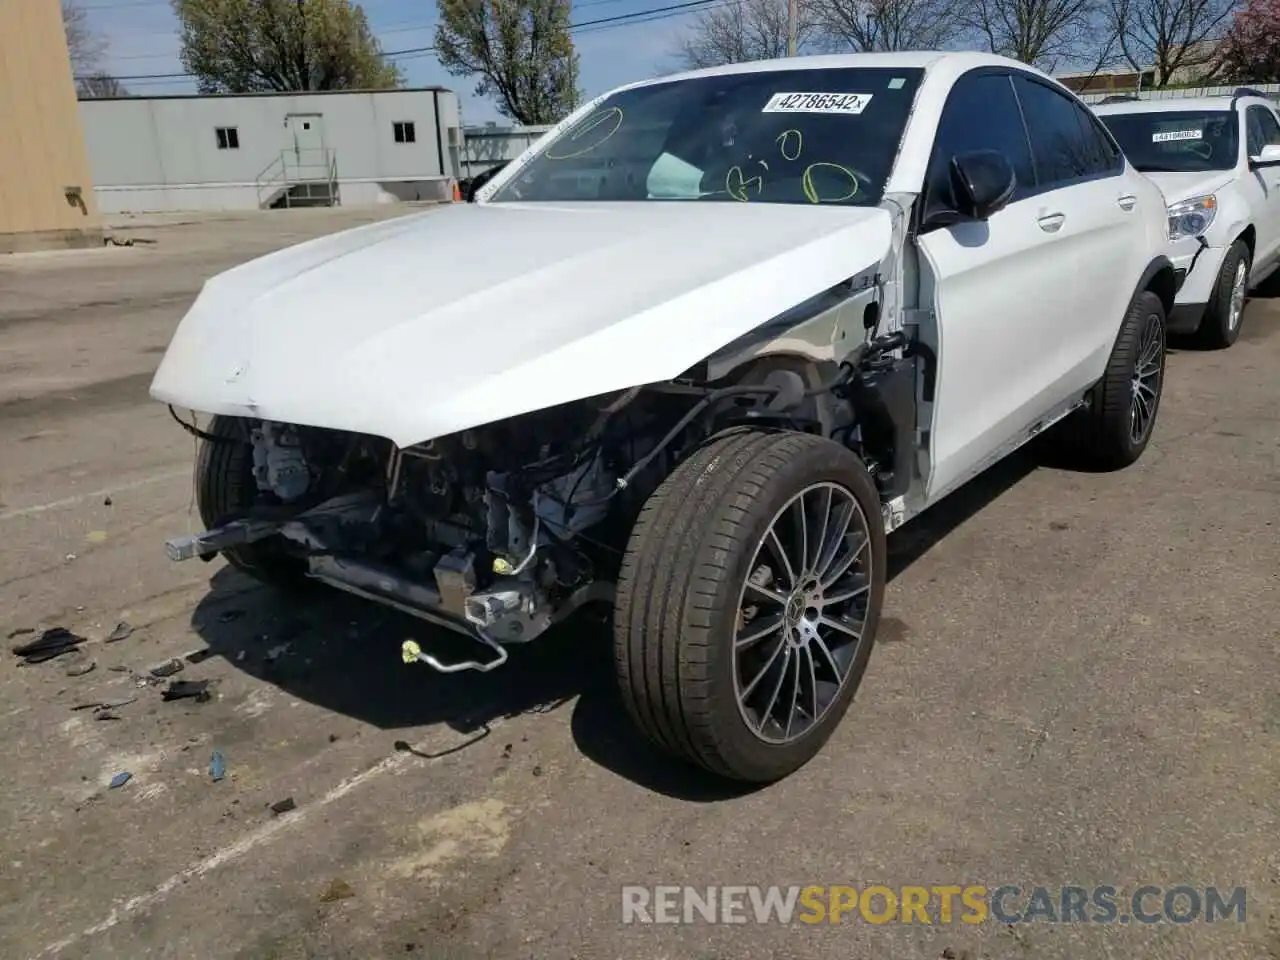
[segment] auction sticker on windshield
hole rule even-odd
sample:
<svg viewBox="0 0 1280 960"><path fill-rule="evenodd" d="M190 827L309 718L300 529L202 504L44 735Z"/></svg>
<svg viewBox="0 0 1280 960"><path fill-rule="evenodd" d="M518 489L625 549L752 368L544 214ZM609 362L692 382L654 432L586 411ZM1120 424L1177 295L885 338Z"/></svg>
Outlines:
<svg viewBox="0 0 1280 960"><path fill-rule="evenodd" d="M1154 133L1152 137L1152 142L1171 142L1176 141L1199 140L1203 138L1203 132L1199 129L1188 129L1190 130L1172 131L1167 131Z"/></svg>
<svg viewBox="0 0 1280 960"><path fill-rule="evenodd" d="M872 98L871 94L804 92L780 92L774 94L762 109L762 112L838 114L859 114L863 112Z"/></svg>

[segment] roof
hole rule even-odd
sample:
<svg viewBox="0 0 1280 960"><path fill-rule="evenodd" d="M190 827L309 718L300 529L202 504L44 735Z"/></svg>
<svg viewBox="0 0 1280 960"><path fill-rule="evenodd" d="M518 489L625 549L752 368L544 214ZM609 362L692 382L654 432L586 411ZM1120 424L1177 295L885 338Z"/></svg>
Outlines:
<svg viewBox="0 0 1280 960"><path fill-rule="evenodd" d="M997 55L975 52L925 51L865 53L803 56L752 61L681 72L641 82L651 83L711 76L774 71L867 68L903 68L930 69L945 62L959 69L990 65L1013 66L1026 70L1035 70L1024 63Z"/></svg>
<svg viewBox="0 0 1280 960"><path fill-rule="evenodd" d="M134 95L103 97L79 97L80 101L117 100L183 100L198 99L202 100L221 99L337 96L355 94L390 94L423 92L454 93L452 89L440 86L393 88L324 90L316 91L261 91L238 93Z"/></svg>
<svg viewBox="0 0 1280 960"><path fill-rule="evenodd" d="M1229 93L1213 96L1176 98L1142 99L1093 104L1092 108L1097 114L1179 112L1193 111L1210 112L1230 110L1233 104L1239 102L1257 102L1276 107L1276 102L1265 95L1243 95L1236 97Z"/></svg>

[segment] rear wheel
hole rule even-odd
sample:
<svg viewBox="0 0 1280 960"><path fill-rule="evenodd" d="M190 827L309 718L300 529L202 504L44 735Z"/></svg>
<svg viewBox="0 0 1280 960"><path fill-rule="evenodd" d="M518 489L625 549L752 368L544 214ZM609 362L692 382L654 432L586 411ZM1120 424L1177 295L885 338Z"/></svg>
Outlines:
<svg viewBox="0 0 1280 960"><path fill-rule="evenodd" d="M1135 462L1148 445L1155 423L1163 388L1165 357L1165 312L1161 299L1155 294L1146 290L1135 299L1123 322L1103 377L1086 398L1086 406L1065 419L1054 439L1074 465L1092 469L1111 470L1123 468Z"/></svg>
<svg viewBox="0 0 1280 960"><path fill-rule="evenodd" d="M257 499L257 488L253 473L253 449L249 439L249 423L241 418L215 416L206 432L217 439L201 441L196 467L196 498L201 520L207 530L245 515ZM284 554L271 539L225 549L222 554L232 566L262 582L281 587L295 587L305 582L303 566L299 560Z"/></svg>
<svg viewBox="0 0 1280 960"><path fill-rule="evenodd" d="M862 462L844 446L813 435L743 431L710 442L676 469L649 499L636 522L620 574L615 615L615 661L624 701L633 720L656 744L725 777L758 783L779 780L807 763L827 741L848 708L866 670L878 624L885 579L885 541L877 492Z"/></svg>
<svg viewBox="0 0 1280 960"><path fill-rule="evenodd" d="M1238 338L1244 309L1251 261L1248 245L1238 239L1227 251L1198 332L1199 339L1207 347L1218 349L1230 347Z"/></svg>

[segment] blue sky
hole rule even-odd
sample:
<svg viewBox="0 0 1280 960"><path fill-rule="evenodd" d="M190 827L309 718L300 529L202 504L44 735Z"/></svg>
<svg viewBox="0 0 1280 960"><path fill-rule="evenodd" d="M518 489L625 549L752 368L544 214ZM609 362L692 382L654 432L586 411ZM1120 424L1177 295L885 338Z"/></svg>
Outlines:
<svg viewBox="0 0 1280 960"><path fill-rule="evenodd" d="M694 14L668 15L589 27L573 33L579 54L582 92L589 97L618 84L669 72L672 66L671 53L683 35L696 21ZM105 60L106 71L118 76L180 73L178 29L168 0L80 0L94 28L110 43ZM433 42L436 7L434 0L363 0L361 5L386 52L428 46ZM474 79L449 76L431 54L411 54L397 59L410 86L440 84L458 92L467 124L500 119L491 102L474 96ZM572 20L578 23L670 5L678 0L575 0ZM193 83L182 80L124 80L128 88L139 95L195 92Z"/></svg>

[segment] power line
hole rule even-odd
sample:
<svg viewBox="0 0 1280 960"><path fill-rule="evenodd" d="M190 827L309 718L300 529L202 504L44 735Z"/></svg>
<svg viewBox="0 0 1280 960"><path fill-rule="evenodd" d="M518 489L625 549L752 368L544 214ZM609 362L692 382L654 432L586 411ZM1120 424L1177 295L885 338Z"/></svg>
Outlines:
<svg viewBox="0 0 1280 960"><path fill-rule="evenodd" d="M569 31L574 31L590 27L600 28L609 24L625 25L647 17L652 19L640 22L647 22L724 4L725 0L686 0L684 2L570 24ZM184 79L194 79L194 74L184 73L122 75L113 75L114 79L121 81ZM435 45L430 45L383 52L382 56L387 59L435 52ZM137 5L145 5L143 0L132 0ZM588 34L601 31L597 30L588 30ZM78 75L77 79L87 79Z"/></svg>

